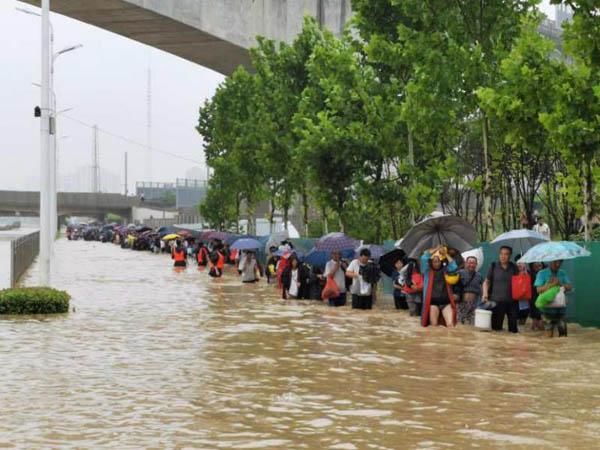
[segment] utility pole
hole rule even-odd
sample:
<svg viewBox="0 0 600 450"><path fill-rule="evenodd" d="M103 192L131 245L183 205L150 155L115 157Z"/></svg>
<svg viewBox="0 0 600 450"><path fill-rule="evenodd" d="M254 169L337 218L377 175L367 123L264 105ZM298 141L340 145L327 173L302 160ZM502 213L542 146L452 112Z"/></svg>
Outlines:
<svg viewBox="0 0 600 450"><path fill-rule="evenodd" d="M93 130L93 137L92 160L92 184L91 189L93 193L100 193L99 160L99 151L98 134L98 130L97 125L94 125Z"/></svg>
<svg viewBox="0 0 600 450"><path fill-rule="evenodd" d="M126 151L124 154L124 195L127 196L128 194L128 155Z"/></svg>
<svg viewBox="0 0 600 450"><path fill-rule="evenodd" d="M41 5L41 109L41 122L40 171L40 261L39 282L41 286L50 286L51 258L51 243L50 190L50 173L51 165L50 142L51 138L50 133L50 25L49 17L50 0L42 0Z"/></svg>

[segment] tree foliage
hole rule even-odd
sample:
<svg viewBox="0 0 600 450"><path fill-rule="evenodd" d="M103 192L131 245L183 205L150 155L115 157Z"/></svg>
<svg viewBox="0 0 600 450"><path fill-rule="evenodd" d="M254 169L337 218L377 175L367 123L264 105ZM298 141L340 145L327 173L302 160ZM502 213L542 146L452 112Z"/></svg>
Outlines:
<svg viewBox="0 0 600 450"><path fill-rule="evenodd" d="M354 15L347 31L339 38L320 28L314 19L306 18L301 33L289 45L259 37L252 52L253 72L240 68L227 78L201 110L197 129L204 138L206 159L214 174L201 212L216 226L227 229L238 222L242 205L251 213L261 201L269 202L271 223L276 210L281 211L287 223L288 213L301 207L306 234L309 228L309 210L321 216L321 226L311 226L323 232L340 229L371 242L400 237L413 223L436 208L465 217L477 227L482 238L520 225L523 212L531 226L535 212L543 209L553 228L565 237L577 231L577 219L582 211L590 223L596 209L595 192L600 131L600 17L594 1L563 1L574 10L574 20L566 25L562 48L539 34L540 14L536 9L538 0L487 0L483 2L434 0L353 0Z"/></svg>

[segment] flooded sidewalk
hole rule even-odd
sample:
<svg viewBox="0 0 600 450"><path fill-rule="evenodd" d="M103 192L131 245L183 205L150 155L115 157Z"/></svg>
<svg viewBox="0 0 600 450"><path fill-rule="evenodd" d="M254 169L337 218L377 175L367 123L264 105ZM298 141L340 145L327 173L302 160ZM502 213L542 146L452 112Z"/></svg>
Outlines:
<svg viewBox="0 0 600 450"><path fill-rule="evenodd" d="M600 434L600 331L570 326L568 339L547 340L532 332L518 335L484 333L468 327L424 329L404 311L377 308L370 312L328 308L316 301L283 302L274 288L263 283L243 286L233 270L223 279L214 280L194 266L177 273L167 256L121 249L109 243L58 240L56 247L55 287L69 291L75 311L59 318L0 318L0 448L157 448L333 449L596 448ZM27 274L24 284L36 284L36 266Z"/></svg>

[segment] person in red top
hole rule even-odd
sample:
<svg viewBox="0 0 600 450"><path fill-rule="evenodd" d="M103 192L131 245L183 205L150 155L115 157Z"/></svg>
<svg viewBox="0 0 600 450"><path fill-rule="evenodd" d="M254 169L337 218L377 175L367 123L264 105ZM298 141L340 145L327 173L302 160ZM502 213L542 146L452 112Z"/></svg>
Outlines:
<svg viewBox="0 0 600 450"><path fill-rule="evenodd" d="M182 243L178 240L175 246L172 251L172 258L174 261L174 267L186 267L187 263L187 255L185 250L181 244Z"/></svg>
<svg viewBox="0 0 600 450"><path fill-rule="evenodd" d="M209 260L209 254L208 250L204 244L200 242L197 254L197 258L198 266L205 266L208 264Z"/></svg>
<svg viewBox="0 0 600 450"><path fill-rule="evenodd" d="M209 261L209 276L217 278L222 276L225 263L225 257L220 249L216 249L210 254Z"/></svg>

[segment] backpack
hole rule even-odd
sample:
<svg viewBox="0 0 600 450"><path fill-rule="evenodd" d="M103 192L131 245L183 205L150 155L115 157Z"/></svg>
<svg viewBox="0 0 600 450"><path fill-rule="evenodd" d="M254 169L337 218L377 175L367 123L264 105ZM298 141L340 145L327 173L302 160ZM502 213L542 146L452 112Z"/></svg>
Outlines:
<svg viewBox="0 0 600 450"><path fill-rule="evenodd" d="M369 261L365 266L361 268L361 273L363 280L367 283L372 284L376 284L380 280L381 276L379 265L372 261Z"/></svg>

